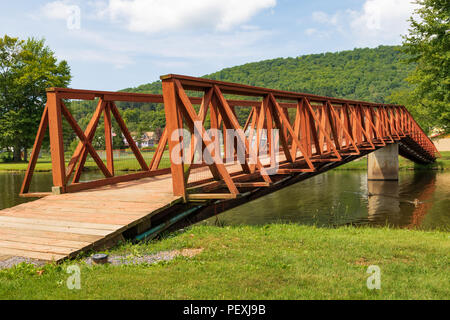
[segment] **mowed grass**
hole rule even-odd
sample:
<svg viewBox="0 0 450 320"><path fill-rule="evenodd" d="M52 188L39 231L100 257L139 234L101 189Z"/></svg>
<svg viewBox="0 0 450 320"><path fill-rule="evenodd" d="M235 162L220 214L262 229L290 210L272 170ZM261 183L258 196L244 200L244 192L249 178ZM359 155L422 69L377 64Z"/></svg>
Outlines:
<svg viewBox="0 0 450 320"><path fill-rule="evenodd" d="M443 151L439 153L441 153L441 157L437 159L434 163L427 165L423 165L417 164L411 161L400 156L399 159L399 169L402 170L450 170L450 151ZM343 165L337 168L337 170L367 170L367 158L364 157L353 161Z"/></svg>
<svg viewBox="0 0 450 320"><path fill-rule="evenodd" d="M399 157L399 168L402 170L450 170L450 151L445 152L441 152L442 157L437 159L435 163L428 165L419 165L402 157ZM137 171L141 170L139 164L132 154L127 156L114 159L115 169L118 171ZM367 158L361 158L338 167L336 170L367 170ZM0 172L19 172L26 171L28 164L24 162L16 163L0 163ZM50 157L46 157L37 161L35 172L48 172L52 169ZM166 151L162 158L159 168L166 168L170 167L169 151ZM97 164L90 158L86 162L85 166L86 170L95 171L99 171ZM149 164L153 156L154 152L143 152L143 156Z"/></svg>
<svg viewBox="0 0 450 320"><path fill-rule="evenodd" d="M450 295L450 280L448 255L450 247L449 233L390 229L345 227L334 229L324 229L307 226L281 225L226 227L197 226L182 233L175 234L166 239L145 244L124 244L113 249L108 253L140 255L185 248L204 248L201 253L191 258L179 257L171 261L148 265L122 266L101 265L91 267L78 260L37 268L23 264L12 269L0 271L0 299L7 299L448 299ZM81 290L69 290L66 285L67 278L66 267L75 263L81 267ZM381 270L381 290L369 290L365 284L370 275L366 273L369 265L378 265Z"/></svg>
<svg viewBox="0 0 450 320"><path fill-rule="evenodd" d="M138 171L142 170L138 162L132 153L125 156L116 157L114 160L115 169L118 171ZM27 170L28 164L27 162L21 162L17 163L9 162L0 162L0 172L23 172ZM48 156L39 159L37 163L34 172L50 172L52 169L51 158ZM85 164L85 169L89 171L100 171L100 170L94 160L89 156ZM159 169L170 167L169 153L167 150L163 155L160 164ZM155 152L142 152L142 154L148 165L149 164ZM70 159L70 155L66 159L66 166ZM104 160L105 164L107 162Z"/></svg>

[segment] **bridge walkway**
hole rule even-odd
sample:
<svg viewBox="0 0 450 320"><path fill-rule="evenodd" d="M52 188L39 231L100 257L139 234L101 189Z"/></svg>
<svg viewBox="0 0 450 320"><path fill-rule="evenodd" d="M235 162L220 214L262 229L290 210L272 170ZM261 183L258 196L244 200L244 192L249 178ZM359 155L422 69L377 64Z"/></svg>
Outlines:
<svg viewBox="0 0 450 320"><path fill-rule="evenodd" d="M122 239L122 234L126 231L141 224L145 224L153 216L177 202L183 200L178 196L173 196L172 189L171 174L125 182L80 192L49 196L0 211L0 256L17 256L48 261L58 261L65 258L73 257L82 251L95 248L108 247Z"/></svg>
<svg viewBox="0 0 450 320"><path fill-rule="evenodd" d="M151 219L160 213L164 214L177 204L183 204L183 197L173 195L171 174L157 176L105 186L78 192L58 195L49 195L40 199L0 211L0 259L6 259L12 256L17 256L45 261L57 261L74 257L80 253L93 249L108 248L124 238L124 233L133 229L133 234L137 234L151 227ZM211 178L211 174L207 168L192 169L193 176L197 175L203 178ZM226 169L233 174L242 170L238 164L228 164ZM282 160L284 155L278 155ZM262 161L267 164L268 159Z"/></svg>

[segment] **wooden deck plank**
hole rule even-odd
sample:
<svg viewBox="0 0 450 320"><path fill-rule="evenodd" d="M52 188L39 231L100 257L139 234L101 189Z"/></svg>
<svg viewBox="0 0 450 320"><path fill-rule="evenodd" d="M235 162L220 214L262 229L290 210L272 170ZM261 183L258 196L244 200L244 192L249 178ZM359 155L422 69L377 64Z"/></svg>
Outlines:
<svg viewBox="0 0 450 320"><path fill-rule="evenodd" d="M123 199L119 201L125 204L142 204L146 206L146 208L156 207L159 205L172 202L172 197L159 197L156 195L153 196L153 200L148 200L143 198L141 199L137 197L133 201L133 194L128 195L129 200ZM87 202L98 201L100 195L87 195L83 200ZM116 196L106 196L101 198L108 201L109 201L112 206L117 200L118 195ZM148 191L147 197L149 197L149 194L152 194L152 191ZM173 196L173 200L177 200L177 198Z"/></svg>
<svg viewBox="0 0 450 320"><path fill-rule="evenodd" d="M83 248L89 246L92 242L84 242L78 241L66 240L47 238L27 236L20 235L18 234L14 235L8 234L0 234L0 240L7 241L12 241L16 242L32 244L53 245L60 247L70 248L74 250L78 250L79 248Z"/></svg>
<svg viewBox="0 0 450 320"><path fill-rule="evenodd" d="M61 254L57 254L40 252L36 252L24 250L8 248L0 248L0 254L4 254L12 256L16 256L34 259L48 261L54 261L56 262L65 258L68 255Z"/></svg>
<svg viewBox="0 0 450 320"><path fill-rule="evenodd" d="M107 214L120 214L124 215L133 214L148 213L149 211L148 209L144 210L145 209L136 209L114 208L113 202L111 208L107 209L108 208L79 208L75 206L71 208L64 206L59 206L56 202L48 205L42 204L42 207L36 206L29 206L18 209L8 208L5 212L22 212L26 211L45 212L58 212L62 213L71 212L87 213L94 214L100 213Z"/></svg>
<svg viewBox="0 0 450 320"><path fill-rule="evenodd" d="M70 218L69 214L68 216L64 217L68 220L57 220L45 219L27 218L4 216L0 216L0 223L6 222L37 225L52 226L58 226L79 228L114 231L121 228L123 225L119 225L96 223L87 223L70 221L68 218Z"/></svg>
<svg viewBox="0 0 450 320"><path fill-rule="evenodd" d="M77 251L72 248L62 247L51 245L45 245L37 244L23 243L11 241L0 240L0 253L2 248L6 248L23 250L28 251L48 253L67 255L75 251Z"/></svg>
<svg viewBox="0 0 450 320"><path fill-rule="evenodd" d="M59 232L40 230L36 230L18 229L13 228L1 227L0 230L0 235L8 235L12 237L21 236L19 235L28 236L39 238L51 239L60 240L65 240L85 242L95 242L103 238L103 236L95 235L90 235L78 234Z"/></svg>
<svg viewBox="0 0 450 320"><path fill-rule="evenodd" d="M3 261L7 260L12 257L9 255L0 254L0 262Z"/></svg>
<svg viewBox="0 0 450 320"><path fill-rule="evenodd" d="M101 223L106 222L110 224L115 224L124 225L128 224L133 221L141 218L146 216L145 214L124 216L123 215L119 215L93 214L89 214L71 213L69 217L68 217L63 214L59 213L54 213L22 212L7 212L1 214L4 216L9 216L27 218L34 218L54 220L70 219L70 221L82 222L95 223Z"/></svg>
<svg viewBox="0 0 450 320"><path fill-rule="evenodd" d="M113 232L107 230L99 230L80 228L76 228L64 226L50 226L40 225L26 224L6 222L0 222L0 228L3 227L14 228L20 230L31 230L52 231L79 234L94 235L105 236Z"/></svg>
<svg viewBox="0 0 450 320"><path fill-rule="evenodd" d="M127 210L131 209L135 210L148 211L148 203L139 202L121 201L120 199L116 199L114 202L108 201L100 198L96 200L96 208L102 209L104 208L109 209L113 208L119 210ZM79 199L62 199L58 201L58 205L64 206L80 208L92 208L92 203ZM50 201L44 201L40 203L48 205L54 204L54 200ZM165 202L164 200L160 203ZM156 201L153 202L156 203Z"/></svg>

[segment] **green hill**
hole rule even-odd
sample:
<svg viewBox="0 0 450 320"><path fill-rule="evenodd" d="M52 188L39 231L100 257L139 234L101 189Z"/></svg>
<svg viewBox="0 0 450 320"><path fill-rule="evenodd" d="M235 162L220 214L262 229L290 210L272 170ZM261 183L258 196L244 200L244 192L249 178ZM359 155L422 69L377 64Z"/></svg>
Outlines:
<svg viewBox="0 0 450 320"><path fill-rule="evenodd" d="M206 78L285 90L344 98L364 100L375 102L386 102L390 94L395 90L405 89L409 86L404 80L414 66L401 62L405 57L398 46L380 46L372 49L367 48L331 53L305 55L294 58L280 58L251 63L224 69L215 73L203 76ZM152 83L143 85L136 88L129 88L122 91L150 93L161 93L161 81Z"/></svg>
<svg viewBox="0 0 450 320"><path fill-rule="evenodd" d="M408 85L404 79L415 66L404 63L405 55L400 51L400 47L388 46L381 46L373 49L365 48L333 53L315 54L300 56L296 58L280 58L251 63L224 69L215 73L203 77L207 78L284 90L309 93L328 96L377 102L389 102L389 96L394 92L407 92ZM121 102L117 104L130 131L135 132L139 135L144 132L165 127L165 116L162 104L150 104ZM72 102L73 114L82 127L86 126L95 108L95 104L89 101ZM162 93L161 82L157 81L134 88L128 88L121 91L147 93ZM103 142L101 122L94 144L97 148L102 148ZM243 108L237 110L239 121L245 121L249 111ZM117 148L121 147L121 139L116 139L117 144Z"/></svg>

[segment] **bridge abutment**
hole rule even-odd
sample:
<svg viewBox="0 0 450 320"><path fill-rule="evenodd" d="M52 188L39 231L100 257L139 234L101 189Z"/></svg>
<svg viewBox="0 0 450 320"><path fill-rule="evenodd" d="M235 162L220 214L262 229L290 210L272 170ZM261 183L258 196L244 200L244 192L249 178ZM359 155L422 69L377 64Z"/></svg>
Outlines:
<svg viewBox="0 0 450 320"><path fill-rule="evenodd" d="M399 165L398 161L399 149L398 143L393 143L373 152L368 155L368 180L389 180L393 181L398 180Z"/></svg>

